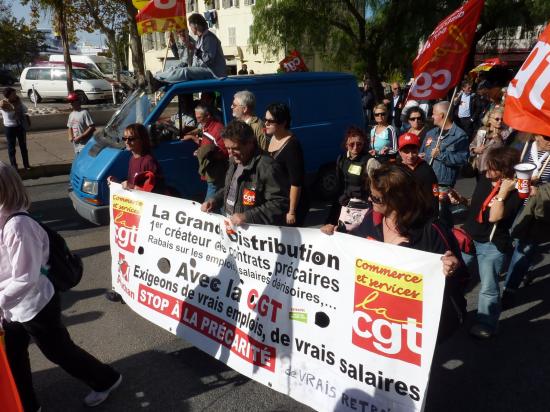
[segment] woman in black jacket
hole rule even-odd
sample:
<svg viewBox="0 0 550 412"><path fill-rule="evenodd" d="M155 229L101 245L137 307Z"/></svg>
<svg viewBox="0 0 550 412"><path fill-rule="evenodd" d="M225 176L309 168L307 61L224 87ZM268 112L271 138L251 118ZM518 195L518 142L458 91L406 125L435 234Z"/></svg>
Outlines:
<svg viewBox="0 0 550 412"><path fill-rule="evenodd" d="M352 198L368 201L368 192L366 183L366 168L367 162L370 156L367 150L367 137L362 129L355 127L350 127L347 131L342 145L347 153L339 155L336 161L336 174L338 186L337 193L324 225L320 229L327 234L332 234L338 225L338 222L342 206L346 206Z"/></svg>

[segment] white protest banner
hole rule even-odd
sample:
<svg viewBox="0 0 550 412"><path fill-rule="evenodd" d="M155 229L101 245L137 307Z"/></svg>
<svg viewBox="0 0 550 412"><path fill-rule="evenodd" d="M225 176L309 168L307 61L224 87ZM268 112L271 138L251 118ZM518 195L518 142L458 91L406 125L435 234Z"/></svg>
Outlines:
<svg viewBox="0 0 550 412"><path fill-rule="evenodd" d="M260 226L233 229L225 224L223 216L202 213L198 203L144 192L123 190L120 185L111 184L111 242L113 285L131 309L155 324L186 340L241 373L320 411L347 411L390 412L422 410L435 345L444 285L440 256L337 233L332 236L323 235L318 229L301 229Z"/></svg>

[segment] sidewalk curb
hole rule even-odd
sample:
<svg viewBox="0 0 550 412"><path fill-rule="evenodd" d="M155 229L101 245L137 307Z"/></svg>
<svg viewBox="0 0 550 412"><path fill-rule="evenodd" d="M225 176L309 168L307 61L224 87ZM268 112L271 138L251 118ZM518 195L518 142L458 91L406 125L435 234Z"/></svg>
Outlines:
<svg viewBox="0 0 550 412"><path fill-rule="evenodd" d="M65 163L63 164L55 164L34 166L30 170L20 169L18 171L20 175L23 180L32 179L38 179L44 177L51 177L63 175L68 175L70 172L72 164L70 163Z"/></svg>
<svg viewBox="0 0 550 412"><path fill-rule="evenodd" d="M31 126L27 132L35 132L60 129L66 129L69 113L57 113L53 114L39 115L30 116L31 122ZM89 110L96 127L106 125L113 115L118 109L113 109L111 110L96 110L98 111ZM3 123L0 126L0 133L4 133L4 128Z"/></svg>

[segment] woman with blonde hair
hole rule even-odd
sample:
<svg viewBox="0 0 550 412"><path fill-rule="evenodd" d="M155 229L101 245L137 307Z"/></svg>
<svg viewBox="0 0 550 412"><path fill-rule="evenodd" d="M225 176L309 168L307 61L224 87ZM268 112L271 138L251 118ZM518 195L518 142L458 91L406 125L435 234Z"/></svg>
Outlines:
<svg viewBox="0 0 550 412"><path fill-rule="evenodd" d="M60 297L48 277L42 274L48 271L49 249L49 238L42 226L27 214L30 203L28 195L19 176L14 168L0 161L0 321L5 333L5 344L7 356L25 412L40 411L40 406L33 388L28 349L31 337L46 358L58 365L71 375L86 383L93 390L83 399L86 406L95 406L105 401L111 392L119 386L123 376L110 366L104 364L74 343L61 320L61 310Z"/></svg>
<svg viewBox="0 0 550 412"><path fill-rule="evenodd" d="M504 108L501 106L497 106L490 110L490 111L484 120L484 126L480 127L470 145L470 157L474 170L476 170L478 174L482 174L487 170L486 157L489 149L505 146L505 138L508 137L508 129L503 123Z"/></svg>

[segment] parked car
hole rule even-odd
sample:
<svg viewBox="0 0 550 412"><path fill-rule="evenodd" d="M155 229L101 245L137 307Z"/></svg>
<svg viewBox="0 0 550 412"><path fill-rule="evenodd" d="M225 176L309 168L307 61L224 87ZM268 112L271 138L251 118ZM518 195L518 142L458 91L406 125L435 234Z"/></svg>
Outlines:
<svg viewBox="0 0 550 412"><path fill-rule="evenodd" d="M5 85L13 85L17 80L9 70L4 69L0 69L0 84Z"/></svg>
<svg viewBox="0 0 550 412"><path fill-rule="evenodd" d="M183 116L193 116L193 109L200 93L207 92L216 94L216 108L221 112L222 120L226 125L232 118L231 106L235 92L247 89L256 95L257 116L263 117L267 105L274 102L285 102L290 108L292 115L292 129L301 142L305 158L305 169L308 176L308 184L315 185L315 192L328 197L333 195L337 188L334 162L341 149L340 145L346 129L350 125L364 126L361 102L356 80L352 75L341 73L291 73L283 74L244 76L232 76L220 79L181 82L167 87L163 96L155 106L144 90L137 90L127 99L100 134L96 134L74 160L70 176L72 190L69 195L77 212L86 219L97 224L109 223L109 189L106 178L112 175L122 181L126 179L130 154L122 140L124 128L130 124L138 122L149 128L154 154L161 166L167 185L176 190L183 198L202 200L205 192L205 182L201 181L197 173L198 165L194 152L197 148L193 142L178 139L183 131Z"/></svg>
<svg viewBox="0 0 550 412"><path fill-rule="evenodd" d="M68 93L66 78L67 80L66 70L63 63L45 62L40 62L24 69L20 78L22 96L27 96L33 102L39 102L46 98L51 99L65 99ZM94 101L108 99L112 99L112 89L110 83L98 74L86 68L85 64L74 63L72 67L74 90L81 98L81 102L85 104Z"/></svg>

